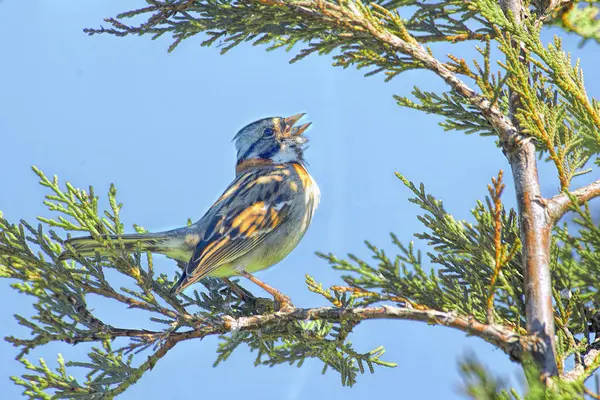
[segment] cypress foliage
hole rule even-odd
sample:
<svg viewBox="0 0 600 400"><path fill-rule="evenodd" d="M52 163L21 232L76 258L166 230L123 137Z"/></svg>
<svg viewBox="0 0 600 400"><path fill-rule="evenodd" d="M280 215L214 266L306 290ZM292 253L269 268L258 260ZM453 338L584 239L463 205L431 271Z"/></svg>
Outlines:
<svg viewBox="0 0 600 400"><path fill-rule="evenodd" d="M331 267L342 272L340 285L326 288L307 275L307 289L322 296L324 307L274 313L272 302L264 298L247 304L218 279L205 279L192 295L171 296L168 289L178 277L154 273L151 253L125 254L123 242L107 240L104 235L124 233L115 187L108 192L110 210L100 210L94 189L83 190L33 169L48 191L44 204L57 215L54 219L39 218L37 225L26 221L11 223L0 216L0 276L12 279L14 289L34 299L35 317L16 316L17 322L31 331L29 336L4 338L18 349L18 358L30 372L13 379L30 399L69 398L113 398L136 382L179 342L218 334L220 338L215 364L225 361L241 345L256 353L255 365L295 364L299 366L309 357L321 360L324 371L337 371L343 385L354 385L361 373L395 365L383 357L384 349L355 349L347 337L358 324L368 319L406 319L450 327L483 339L523 366L529 385L524 397L507 388L473 358L461 364L465 395L477 399L571 399L600 396L584 384L600 366L600 227L587 202L600 195L600 180L576 189L570 183L578 174L597 173L600 166L600 103L587 95L580 65L564 51L559 36L544 44L539 33L547 26L558 26L581 37L581 44L600 41L599 3L590 1L544 0L442 0L427 2L412 0L377 0L366 4L357 0L178 0L166 1L146 0L146 6L105 20L109 27L84 29L88 34L172 36L171 52L183 41L200 34L202 46L218 45L223 54L243 42L295 51L291 63L315 54L332 56L334 66L364 68L366 76L382 75L387 82L407 70L430 70L449 85L447 92L433 93L415 87L411 95L395 95L398 105L441 116L443 129L490 137L510 161L519 208L507 210L502 201L505 174L501 171L482 192L483 199L472 206L472 222L456 220L434 196L399 173L399 182L410 189L424 229L414 235L431 246L424 256L405 238L390 235L397 254L389 255L374 244L366 243L373 257L365 261L353 255L318 254ZM87 308L86 298L93 293L125 307L145 311L155 330L116 327L105 323ZM59 354L55 370L43 360L33 364L27 357L31 351L51 342L96 343L85 360L65 361ZM75 257L73 261L58 260L68 234L89 233L111 256ZM561 187L552 199L540 197L536 159L553 164ZM129 278L130 287L114 287L104 273L109 270ZM479 57L469 62L458 54L465 45L477 46ZM427 44L446 42L445 54L437 54ZM69 370L86 370L85 381L74 379ZM568 212L573 218L569 224L560 220Z"/></svg>

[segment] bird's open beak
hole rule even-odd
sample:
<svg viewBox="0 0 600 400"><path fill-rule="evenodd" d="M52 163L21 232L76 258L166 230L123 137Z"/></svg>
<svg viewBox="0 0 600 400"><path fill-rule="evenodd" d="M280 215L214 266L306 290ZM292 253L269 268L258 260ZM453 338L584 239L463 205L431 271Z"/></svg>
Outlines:
<svg viewBox="0 0 600 400"><path fill-rule="evenodd" d="M295 127L296 122L302 118L306 113L300 113L289 117L284 118L285 127L285 131L292 136L299 136L313 123L309 122Z"/></svg>

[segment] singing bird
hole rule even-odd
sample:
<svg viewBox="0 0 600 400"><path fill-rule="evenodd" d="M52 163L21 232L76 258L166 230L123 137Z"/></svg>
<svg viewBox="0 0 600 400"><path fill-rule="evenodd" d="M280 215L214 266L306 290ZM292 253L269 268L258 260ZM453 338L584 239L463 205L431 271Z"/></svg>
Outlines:
<svg viewBox="0 0 600 400"><path fill-rule="evenodd" d="M315 181L307 171L303 154L308 140L303 134L311 123L296 125L304 114L297 114L286 118L274 117L261 119L242 128L233 139L237 152L236 177L201 219L189 226L167 231L154 233L119 235L127 251L134 252L140 250L163 254L172 259L188 262L181 276L170 292L177 294L205 277L224 278L229 285L228 277L239 275L250 280L271 294L282 309L293 307L288 297L254 277L252 273L268 268L284 259L297 245L305 234L320 200L320 191ZM71 258L75 252L81 256L107 255L107 250L90 236L67 239L68 249L59 259Z"/></svg>

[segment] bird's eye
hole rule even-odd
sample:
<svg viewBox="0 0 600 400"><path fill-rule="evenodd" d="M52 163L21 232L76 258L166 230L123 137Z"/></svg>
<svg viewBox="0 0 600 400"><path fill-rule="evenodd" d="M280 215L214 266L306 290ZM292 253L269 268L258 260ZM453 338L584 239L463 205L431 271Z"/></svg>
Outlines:
<svg viewBox="0 0 600 400"><path fill-rule="evenodd" d="M264 135L265 137L269 137L274 135L274 133L273 129L269 128L266 128L264 131Z"/></svg>

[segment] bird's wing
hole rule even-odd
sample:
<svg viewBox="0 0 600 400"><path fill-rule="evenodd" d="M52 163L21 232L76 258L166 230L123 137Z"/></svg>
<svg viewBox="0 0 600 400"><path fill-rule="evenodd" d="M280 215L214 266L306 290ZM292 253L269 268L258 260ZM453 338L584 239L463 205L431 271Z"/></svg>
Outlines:
<svg viewBox="0 0 600 400"><path fill-rule="evenodd" d="M295 193L290 187L290 183L285 181L288 174L281 169L261 169L247 172L236 179L211 208L204 223L207 228L185 270L186 280L176 289L179 291L209 274L221 265L227 264L244 255L254 248L281 225L289 216L293 205L292 201Z"/></svg>

